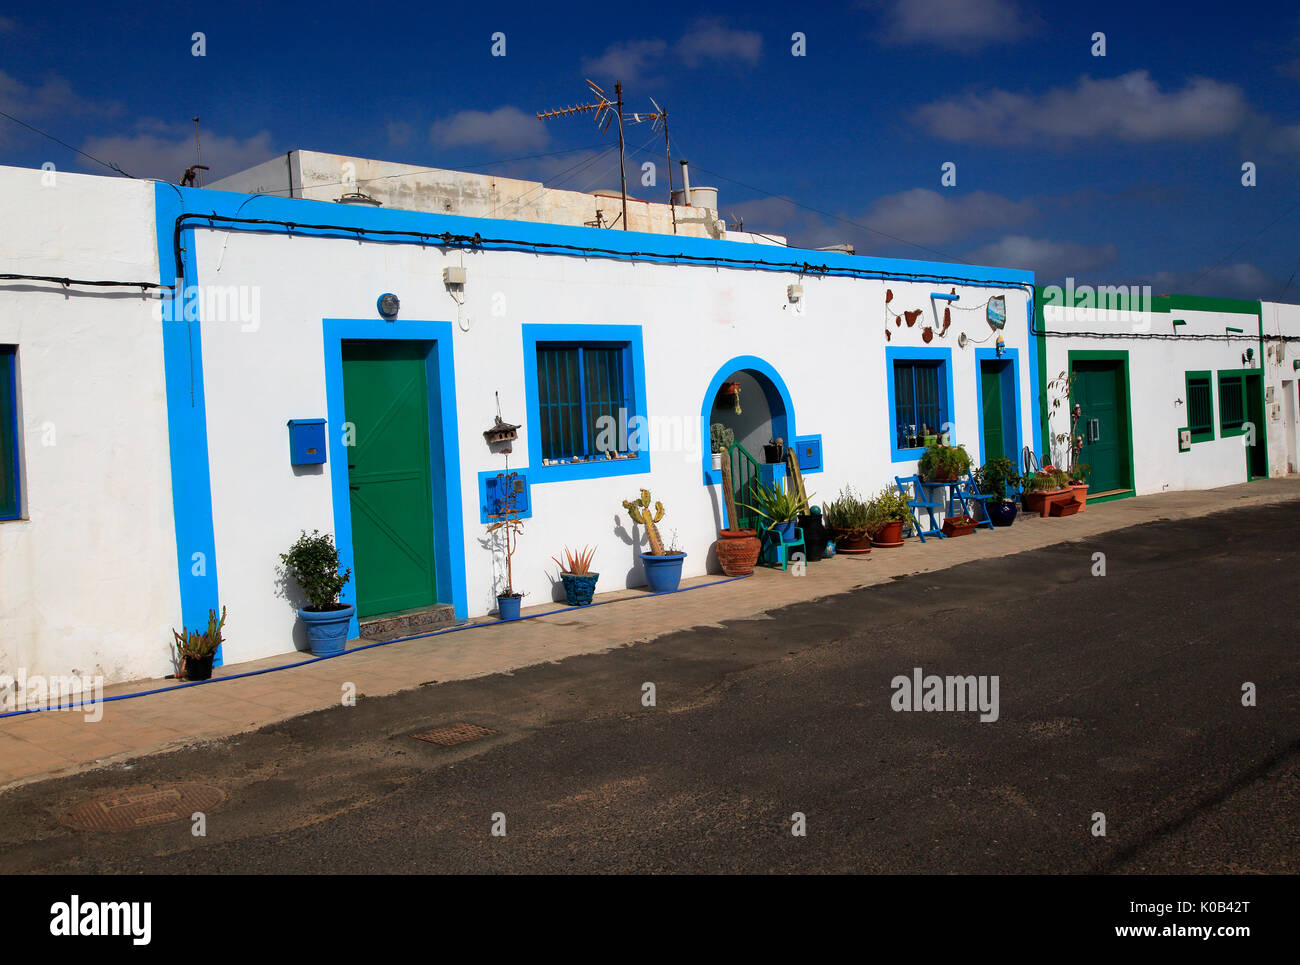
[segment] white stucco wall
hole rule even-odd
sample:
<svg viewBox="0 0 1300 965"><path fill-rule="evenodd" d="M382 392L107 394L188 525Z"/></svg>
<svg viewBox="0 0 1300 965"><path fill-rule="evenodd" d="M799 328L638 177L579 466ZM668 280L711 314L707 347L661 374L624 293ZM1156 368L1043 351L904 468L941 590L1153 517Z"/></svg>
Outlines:
<svg viewBox="0 0 1300 965"><path fill-rule="evenodd" d="M139 289L99 289L34 282L0 281L0 343L18 345L25 519L0 523L0 674L25 669L28 675L103 674L109 681L162 673L170 668L171 627L180 625L171 493L161 329ZM5 272L81 278L158 281L152 183L0 167L0 210L4 211L0 256Z"/></svg>
<svg viewBox="0 0 1300 965"><path fill-rule="evenodd" d="M401 297L400 319L452 321L462 478L454 483L465 521L465 564L470 615L494 610L498 561L481 543L477 473L504 465L483 443L482 430L493 421L496 391L506 420L523 424L510 466L525 467L531 426L525 407L521 325L554 323L642 325L649 415L656 419L677 419L689 437L689 445L652 452L651 474L533 484L532 511L514 559L515 584L529 605L553 600L551 557L567 546L595 545L601 591L644 583L621 502L646 487L667 508L660 532L686 549L685 576L717 571L710 552L719 524L718 493L700 481L709 440L698 438L703 393L720 366L737 355L756 355L776 366L792 396L797 434L822 434L826 470L806 478L819 503L848 483L869 494L916 465L891 463L885 371L884 295L893 289L892 309L925 308L926 317L915 329L893 328L892 345L920 345L935 285L890 282L505 252L444 253L439 249L199 229L197 247L199 284L249 286L259 291L260 325L205 321L202 336L218 579L222 601L228 608L226 660L239 661L290 649L296 609L275 587L278 557L302 529L332 530L331 474L340 466L296 475L288 464L285 420L326 415L322 318L376 318L375 297L388 290ZM963 328L979 339L991 333L981 310L957 314L948 336L931 344L953 350L956 439L979 453L974 346L959 350L956 337ZM1020 352L1022 436L1030 439L1031 399L1025 293L1008 290L1007 341ZM468 332L456 328L457 306L441 284L441 268L462 261L469 272L461 318L470 320ZM797 280L804 284L804 313L791 310L786 287ZM973 309L997 291L960 288L964 303ZM505 315L493 315L493 296L504 297Z"/></svg>
<svg viewBox="0 0 1300 965"><path fill-rule="evenodd" d="M1300 342L1270 341L1269 335L1300 339L1300 305L1265 302L1261 305L1265 348L1266 385L1272 388L1273 402L1266 402L1270 476L1279 476L1300 471L1300 370L1295 366L1300 359Z"/></svg>
<svg viewBox="0 0 1300 965"><path fill-rule="evenodd" d="M1134 487L1138 495L1174 490L1214 488L1248 480L1244 436L1220 437L1217 370L1242 369L1241 354L1251 347L1258 356L1258 324L1256 315L1177 309L1171 312L1151 312L1148 332L1172 335L1175 317L1188 323L1176 329L1182 337L1202 334L1225 335L1228 326L1245 329L1238 339L1199 342L1189 337L1174 340L1143 337L1142 320L1111 319L1094 309L1075 308L1067 319L1063 307L1048 305L1043 310L1048 334L1045 383L1068 369L1068 352L1083 350L1126 351L1129 357ZM1185 373L1198 370L1213 371L1215 439L1193 444L1189 452L1179 452L1177 431L1188 424ZM1054 417L1049 410L1051 436L1070 431L1065 406ZM1060 332L1114 332L1131 336L1114 338L1062 337ZM1064 452L1054 451L1053 460L1064 466Z"/></svg>

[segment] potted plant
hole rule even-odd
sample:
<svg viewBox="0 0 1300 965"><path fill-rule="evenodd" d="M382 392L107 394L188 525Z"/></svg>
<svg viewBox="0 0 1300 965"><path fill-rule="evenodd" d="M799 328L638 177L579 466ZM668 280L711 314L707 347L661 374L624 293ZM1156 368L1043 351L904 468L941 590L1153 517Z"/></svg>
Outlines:
<svg viewBox="0 0 1300 965"><path fill-rule="evenodd" d="M837 498L825 506L827 521L835 535L836 553L858 554L869 553L871 548L871 521L868 506L850 486L842 488Z"/></svg>
<svg viewBox="0 0 1300 965"><path fill-rule="evenodd" d="M1074 495L1070 489L1067 473L1048 464L1037 472L1024 478L1024 493L1023 500L1026 513L1037 513L1042 517L1047 517L1054 502L1061 501L1073 501Z"/></svg>
<svg viewBox="0 0 1300 965"><path fill-rule="evenodd" d="M767 464L776 464L781 463L784 459L784 443L782 438L779 437L769 440L770 443L763 445L764 459Z"/></svg>
<svg viewBox="0 0 1300 965"><path fill-rule="evenodd" d="M740 503L739 505L752 510L769 522L769 527L775 531L784 543L793 539L798 517L809 510L808 499L793 491L780 486L772 487L757 483L752 490L753 503Z"/></svg>
<svg viewBox="0 0 1300 965"><path fill-rule="evenodd" d="M721 528L714 548L721 568L727 577L738 577L752 574L761 550L761 543L754 529ZM724 458L721 467L723 494L727 522L734 526L737 518L734 488L730 460Z"/></svg>
<svg viewBox="0 0 1300 965"><path fill-rule="evenodd" d="M996 527L1011 526L1017 514L1017 506L1013 496L1020 487L1021 477L1014 463L1007 457L998 457L988 461L976 470L973 477L977 488L981 494L995 497L985 502L985 510L991 523Z"/></svg>
<svg viewBox="0 0 1300 965"><path fill-rule="evenodd" d="M903 525L912 517L907 498L894 487L886 486L878 495L868 502L868 526L873 547L895 548L903 545L902 535Z"/></svg>
<svg viewBox="0 0 1300 965"><path fill-rule="evenodd" d="M348 628L355 611L354 606L339 602L339 595L350 578L351 569L339 573L339 559L332 535L314 530L310 537L304 530L288 552L280 556L282 562L298 583L309 602L297 612L305 627L311 651L316 656L329 656L344 652Z"/></svg>
<svg viewBox="0 0 1300 965"><path fill-rule="evenodd" d="M583 606L591 604L595 586L600 574L591 572L590 565L594 555L594 548L584 547L582 551L575 554L566 546L563 551L565 558L563 562L555 557L551 557L560 568L560 575L565 591L567 606Z"/></svg>
<svg viewBox="0 0 1300 965"><path fill-rule="evenodd" d="M918 473L926 482L955 482L971 469L971 459L963 446L949 446L939 442L927 447L918 462Z"/></svg>
<svg viewBox="0 0 1300 965"><path fill-rule="evenodd" d="M622 504L634 523L639 523L645 528L651 552L640 554L649 588L653 593L675 591L679 585L682 567L686 554L675 546L665 549L656 525L664 517L664 509L661 502L655 502L651 513L651 496L649 490L641 489L639 498Z"/></svg>
<svg viewBox="0 0 1300 965"><path fill-rule="evenodd" d="M1079 463L1072 466L1068 473L1070 487L1074 494L1074 499L1079 505L1079 512L1083 512L1086 505L1087 494L1089 488L1088 475L1091 465Z"/></svg>
<svg viewBox="0 0 1300 965"><path fill-rule="evenodd" d="M523 594L513 591L512 570L512 557L517 548L518 535L522 532L522 521L518 518L517 499L513 482L516 474L507 472L505 489L506 493L501 506L502 512L487 517L495 521L486 527L489 534L499 532L503 535L506 566L506 592L497 594L499 618L503 621L512 621L520 619L521 602Z"/></svg>
<svg viewBox="0 0 1300 965"><path fill-rule="evenodd" d="M712 466L713 470L721 470L723 460L729 448L734 442L734 432L721 423L713 423L710 428L711 440Z"/></svg>
<svg viewBox="0 0 1300 965"><path fill-rule="evenodd" d="M963 514L945 516L941 529L944 535L948 537L957 537L971 534L975 531L977 523L973 517Z"/></svg>
<svg viewBox="0 0 1300 965"><path fill-rule="evenodd" d="M205 631L192 630L185 634L173 631L180 670L179 676L191 681L206 680L211 678L215 654L223 639L221 634L226 618L226 608L223 606L219 622L215 610L210 610L208 626Z"/></svg>

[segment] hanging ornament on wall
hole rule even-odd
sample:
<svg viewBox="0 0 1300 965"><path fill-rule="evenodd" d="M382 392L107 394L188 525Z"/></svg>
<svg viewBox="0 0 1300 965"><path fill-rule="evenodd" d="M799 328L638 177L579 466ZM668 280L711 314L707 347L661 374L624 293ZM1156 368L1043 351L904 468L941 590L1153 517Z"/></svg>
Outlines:
<svg viewBox="0 0 1300 965"><path fill-rule="evenodd" d="M928 344L933 340L933 331L931 327L927 326L923 328L922 335L923 341Z"/></svg>
<svg viewBox="0 0 1300 965"><path fill-rule="evenodd" d="M951 318L950 307L945 306L943 317L943 323L942 328L939 333L941 337L945 335L951 324Z"/></svg>
<svg viewBox="0 0 1300 965"><path fill-rule="evenodd" d="M987 305L987 320L992 329L1000 329L1004 327L1006 319L1006 313L1005 296L1000 295L989 298Z"/></svg>
<svg viewBox="0 0 1300 965"><path fill-rule="evenodd" d="M906 321L908 327L913 327L922 312L921 308L915 310L906 311L903 315Z"/></svg>

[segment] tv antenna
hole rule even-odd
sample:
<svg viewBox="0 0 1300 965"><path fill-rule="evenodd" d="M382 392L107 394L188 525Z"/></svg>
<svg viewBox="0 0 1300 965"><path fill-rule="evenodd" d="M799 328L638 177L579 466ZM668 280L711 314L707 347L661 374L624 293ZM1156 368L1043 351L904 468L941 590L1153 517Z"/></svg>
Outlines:
<svg viewBox="0 0 1300 965"><path fill-rule="evenodd" d="M201 145L199 137L199 117L195 115L192 119L195 126L196 152L196 164L188 168L182 177L181 186L195 186L197 181L201 188L201 177L197 172L210 170L209 166L201 165Z"/></svg>
<svg viewBox="0 0 1300 965"><path fill-rule="evenodd" d="M587 83L596 101L536 113L539 120L553 119L583 113L595 112L595 122L603 134L608 129L612 120L617 118L618 123L622 216L622 226L625 231L628 226L625 158L625 147L623 125L623 102L621 81L615 83L615 100L611 101L601 87L587 78Z"/></svg>
<svg viewBox="0 0 1300 965"><path fill-rule="evenodd" d="M654 99L649 98L655 110L647 114L633 113L627 119L632 123L650 122L653 130L657 130L662 126L665 142L665 148L669 185L669 205L672 212L673 228L675 235L677 231L677 224L673 199L673 188L671 154L669 141L668 120L668 114L666 110L660 107ZM690 199L685 199L689 205Z"/></svg>

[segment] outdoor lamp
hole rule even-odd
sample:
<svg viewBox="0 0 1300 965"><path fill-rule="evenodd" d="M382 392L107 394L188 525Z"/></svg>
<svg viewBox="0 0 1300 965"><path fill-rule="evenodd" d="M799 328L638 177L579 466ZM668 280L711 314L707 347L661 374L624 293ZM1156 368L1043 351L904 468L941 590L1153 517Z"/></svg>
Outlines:
<svg viewBox="0 0 1300 965"><path fill-rule="evenodd" d="M1003 357L1005 350L1005 342L1003 337L999 334L995 344L996 355L999 359Z"/></svg>

